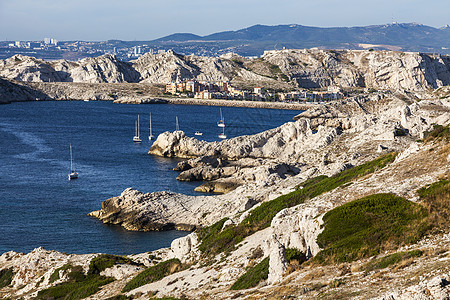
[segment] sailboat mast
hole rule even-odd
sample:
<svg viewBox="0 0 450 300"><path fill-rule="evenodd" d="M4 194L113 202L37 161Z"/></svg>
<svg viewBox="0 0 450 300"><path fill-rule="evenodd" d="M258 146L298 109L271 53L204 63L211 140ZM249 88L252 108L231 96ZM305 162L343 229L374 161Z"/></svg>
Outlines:
<svg viewBox="0 0 450 300"><path fill-rule="evenodd" d="M179 131L179 127L178 118L176 115L176 131Z"/></svg>
<svg viewBox="0 0 450 300"><path fill-rule="evenodd" d="M151 137L152 135L152 130L151 117L151 113L149 114L150 116L149 127L149 131Z"/></svg>
<svg viewBox="0 0 450 300"><path fill-rule="evenodd" d="M139 113L138 115L137 128L137 136L139 137L140 136L139 131Z"/></svg>
<svg viewBox="0 0 450 300"><path fill-rule="evenodd" d="M72 172L73 168L72 153L72 147L70 143L70 172Z"/></svg>

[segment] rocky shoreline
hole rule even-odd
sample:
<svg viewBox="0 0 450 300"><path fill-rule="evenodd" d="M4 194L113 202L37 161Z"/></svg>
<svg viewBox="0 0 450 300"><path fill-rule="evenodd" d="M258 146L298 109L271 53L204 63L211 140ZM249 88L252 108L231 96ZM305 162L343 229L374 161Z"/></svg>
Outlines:
<svg viewBox="0 0 450 300"><path fill-rule="evenodd" d="M263 73L267 62L276 65L294 81L305 81L325 87L333 77L342 85L356 86L364 81L366 86L389 88L393 86L407 89L408 93L389 92L358 96L312 107L282 126L258 134L209 143L188 137L181 131L161 133L148 151L150 155L184 158L177 166L179 180L206 181L199 190L225 193L220 195L190 196L167 192L146 193L129 188L102 203L102 208L89 214L106 224L117 224L128 230L141 231L175 229L195 231L184 237L174 240L169 248L121 257L98 254L74 255L38 248L27 254L11 251L0 255L0 298L15 299L54 298L40 294L66 288L66 293L79 289L91 291L80 299L144 299L166 297L197 299L359 298L386 300L421 299L450 299L450 238L446 219L426 234L420 236L400 235L401 244L394 244L397 237L387 240L387 248L373 249L360 248L357 254L347 247L341 261L332 252L333 263L321 263L319 259L327 249L333 251L345 246L345 241L333 249L321 240L321 234L326 230L329 214L344 206L346 212L367 197L379 196L379 202L370 197L369 207L390 203L387 199L401 199L402 206L393 212L394 217L402 216L409 206L420 219L411 227L422 229L424 218L419 212L430 207L448 217L448 191L427 204L420 189L448 187L450 180L450 116L449 87L444 87L425 94L420 92L449 83L448 57L431 58L423 54L368 51L283 51L268 52L261 61L241 63L247 68ZM66 68L68 78L97 81L102 78L93 66L112 64L107 81L116 83L36 82L26 83L0 79L0 94L12 96L11 100L105 100L132 103L150 100L152 85L141 83L119 83L125 79L138 80L135 69L145 76L144 82L167 79L161 76L189 74L209 79L232 74L233 61L211 59L201 62L198 57L189 58L171 53L160 56L147 56L133 65L116 62L111 56L88 60L69 66L60 61L52 65L28 59L10 60L3 74L36 80L62 75L51 70ZM270 77L254 74L245 68L239 70L240 78L271 81ZM371 237L359 236L350 246L383 236L384 232L376 230ZM383 226L401 230L410 228L382 218ZM347 212L332 229L338 229L353 216ZM286 62L291 59L312 63L295 68ZM370 210L369 216L350 229L379 216ZM146 68L162 60L168 63L166 67ZM253 284L235 286L245 277ZM28 70L37 64L40 71L30 75ZM192 99L167 99L191 104ZM394 206L383 206L383 214ZM193 68L200 61L202 68ZM399 221L410 220L411 215Z"/></svg>
<svg viewBox="0 0 450 300"><path fill-rule="evenodd" d="M127 189L120 197L109 199L102 204L102 209L91 214L106 223L119 224L130 230L148 230L153 227L157 229L170 228L177 224L183 224L183 228L209 225L225 217L231 217L244 211L259 203L273 198L268 190L281 182L289 181L289 178L307 178L320 174L331 175L364 162L382 153L393 151L402 151L434 123L445 124L450 121L450 108L446 102L424 101L417 104L409 105L399 100L360 98L340 101L304 112L296 117L297 121L287 123L279 127L251 136L238 137L218 142L210 143L186 136L183 131L167 132L160 134L149 150L149 154L159 156L185 158L174 170L179 171L178 180L191 181L206 181L196 190L207 192L227 193L224 195L196 197L153 193L147 194ZM445 113L427 109L439 105ZM384 105L386 110L380 113L374 106ZM407 130L408 134L399 134ZM224 205L224 209L216 209Z"/></svg>

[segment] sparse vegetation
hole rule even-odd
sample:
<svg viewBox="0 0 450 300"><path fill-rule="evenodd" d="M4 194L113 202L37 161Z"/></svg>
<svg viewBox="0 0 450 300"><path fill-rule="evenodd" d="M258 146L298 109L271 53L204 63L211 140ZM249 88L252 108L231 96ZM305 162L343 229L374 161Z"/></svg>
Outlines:
<svg viewBox="0 0 450 300"><path fill-rule="evenodd" d="M400 252L391 254L377 259L368 263L364 266L364 270L368 272L380 269L383 269L388 267L399 263L408 259L415 258L422 256L423 252L419 250L412 250L414 251L404 252Z"/></svg>
<svg viewBox="0 0 450 300"><path fill-rule="evenodd" d="M118 295L105 299L108 300L127 300L131 299L131 298L124 295Z"/></svg>
<svg viewBox="0 0 450 300"><path fill-rule="evenodd" d="M116 264L126 264L139 265L131 260L131 259L121 256L106 254L101 254L91 260L89 268L89 274L99 274L106 269L111 267L115 265Z"/></svg>
<svg viewBox="0 0 450 300"><path fill-rule="evenodd" d="M14 275L13 268L7 268L9 269L4 269L0 270L0 288L2 288L10 285L12 281L12 279Z"/></svg>
<svg viewBox="0 0 450 300"><path fill-rule="evenodd" d="M199 248L203 253L204 256L214 255L218 253L232 251L237 243L241 242L244 238L258 231L268 227L276 214L283 209L303 203L307 200L334 189L355 179L374 172L384 167L395 159L396 153L389 153L362 165L351 168L331 177L323 176L319 176L308 180L299 186L297 190L270 201L265 202L250 212L249 216L244 219L241 223L235 226L230 226L222 230L225 219L201 230L199 235L202 242Z"/></svg>
<svg viewBox="0 0 450 300"><path fill-rule="evenodd" d="M74 267L73 266L69 264L66 264L61 267L56 269L51 275L49 279L49 283L51 283L55 282L55 281L60 279L60 275L59 274L61 270L65 271L70 269Z"/></svg>
<svg viewBox="0 0 450 300"><path fill-rule="evenodd" d="M429 214L429 221L433 231L442 231L448 232L450 228L448 221L450 217L450 180L446 179L442 179L432 184L422 188L417 191L422 200L421 204L426 208Z"/></svg>
<svg viewBox="0 0 450 300"><path fill-rule="evenodd" d="M146 284L157 281L169 275L179 271L182 269L182 263L177 259L171 259L160 263L145 270L129 281L122 290L122 292L127 292Z"/></svg>
<svg viewBox="0 0 450 300"><path fill-rule="evenodd" d="M287 248L286 251L285 256L287 261L290 263L295 260L300 264L306 261L306 256L304 253L297 249L293 248Z"/></svg>
<svg viewBox="0 0 450 300"><path fill-rule="evenodd" d="M247 270L247 272L240 277L238 279L230 288L232 290L237 290L246 289L257 286L261 281L268 278L269 268L269 257L265 257L260 263L253 267Z"/></svg>
<svg viewBox="0 0 450 300"><path fill-rule="evenodd" d="M84 298L97 292L101 286L114 281L114 279L109 277L99 276L102 271L115 265L116 264L138 264L125 257L115 255L101 254L91 260L87 275L84 274L81 266L74 266L67 264L55 270L50 277L49 283L54 282L60 278L60 271L67 273L68 281L61 283L57 285L41 291L38 294L38 299L79 299ZM115 298L119 300L123 298Z"/></svg>
<svg viewBox="0 0 450 300"><path fill-rule="evenodd" d="M66 270L71 270L68 274L68 281L38 292L37 299L66 299L64 300L81 299L87 297L99 291L100 287L115 280L112 278L101 276L97 274L93 274L88 272L88 275L84 275L83 270L81 266L72 266Z"/></svg>
<svg viewBox="0 0 450 300"><path fill-rule="evenodd" d="M449 141L450 139L450 124L445 125L447 126L437 125L433 125L433 130L424 133L424 141L427 142L434 140L440 140Z"/></svg>
<svg viewBox="0 0 450 300"><path fill-rule="evenodd" d="M314 262L322 264L348 262L365 257L376 255L385 250L394 249L401 245L417 242L425 233L428 229L427 211L419 205L400 197L390 194L375 194L345 204L326 213L323 218L324 222L324 229L317 239L319 246L323 249L313 258Z"/></svg>

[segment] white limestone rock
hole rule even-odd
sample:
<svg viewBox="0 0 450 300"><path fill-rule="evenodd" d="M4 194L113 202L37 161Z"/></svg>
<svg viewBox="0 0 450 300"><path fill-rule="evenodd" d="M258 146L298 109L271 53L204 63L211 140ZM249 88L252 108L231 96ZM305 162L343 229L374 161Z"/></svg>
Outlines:
<svg viewBox="0 0 450 300"><path fill-rule="evenodd" d="M132 276L130 275L134 275L138 272L143 270L143 268L141 267L136 266L127 264L118 264L106 269L100 273L101 276L112 277L116 279L116 280L120 280Z"/></svg>
<svg viewBox="0 0 450 300"><path fill-rule="evenodd" d="M200 253L197 249L199 242L198 237L196 233L192 233L187 236L175 239L171 244L170 248L171 252L169 256L179 259L180 261L184 263L193 261L197 258Z"/></svg>
<svg viewBox="0 0 450 300"><path fill-rule="evenodd" d="M269 259L269 267L268 284L274 284L282 280L284 274L287 268L288 263L285 257L285 248L277 239L274 234L269 241L269 252L270 250Z"/></svg>

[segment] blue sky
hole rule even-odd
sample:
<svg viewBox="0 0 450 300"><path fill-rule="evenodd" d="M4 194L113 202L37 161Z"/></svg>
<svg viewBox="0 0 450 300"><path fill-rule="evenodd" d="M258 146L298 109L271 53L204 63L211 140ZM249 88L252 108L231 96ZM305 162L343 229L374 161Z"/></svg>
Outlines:
<svg viewBox="0 0 450 300"><path fill-rule="evenodd" d="M178 32L187 32L202 35L229 30L236 30L258 24L270 25L287 24L295 24L324 27L359 26L384 24L393 22L416 22L435 27L441 27L450 23L450 0L378 0L374 1L356 0L255 0L168 0L162 1L144 0L0 0L0 40L42 40L45 36L61 40L106 40L110 39L133 40L150 40Z"/></svg>

